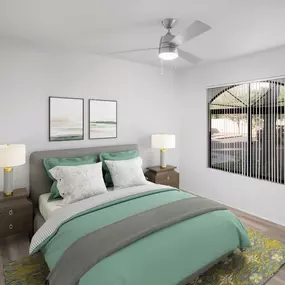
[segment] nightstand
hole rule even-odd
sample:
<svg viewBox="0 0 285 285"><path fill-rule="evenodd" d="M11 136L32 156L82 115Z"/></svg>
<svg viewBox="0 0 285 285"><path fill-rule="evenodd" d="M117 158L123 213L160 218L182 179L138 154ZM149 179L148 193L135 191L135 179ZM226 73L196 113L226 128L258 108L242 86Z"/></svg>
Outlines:
<svg viewBox="0 0 285 285"><path fill-rule="evenodd" d="M32 203L28 198L28 191L24 188L20 188L22 189L17 189L13 191L13 196L8 197L4 197L2 192L0 195L0 238L2 238L20 233L25 232L29 233L30 237L32 235L33 227L33 207Z"/></svg>
<svg viewBox="0 0 285 285"><path fill-rule="evenodd" d="M175 166L168 165L167 168L160 168L160 166L150 167L146 169L148 170L145 174L145 175L149 181L158 184L168 185L177 188L179 188L179 173L175 171Z"/></svg>

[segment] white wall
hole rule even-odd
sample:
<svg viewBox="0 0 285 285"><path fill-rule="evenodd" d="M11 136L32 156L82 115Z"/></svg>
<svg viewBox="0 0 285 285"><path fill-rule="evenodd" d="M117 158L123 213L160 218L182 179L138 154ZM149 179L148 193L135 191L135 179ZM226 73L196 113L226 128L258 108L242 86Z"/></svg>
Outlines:
<svg viewBox="0 0 285 285"><path fill-rule="evenodd" d="M133 143L139 143L142 156L147 166L159 163L159 153L150 149L148 136L157 132L169 132L178 134L178 148L169 151L169 163L179 166L181 177L181 187L201 195L217 200L234 207L278 223L285 225L285 186L271 183L214 170L207 168L207 118L206 87L240 81L285 75L285 48L260 53L229 61L201 66L190 70L177 72L174 85L174 75L169 71L162 77L158 68L90 55L68 54L41 52L28 48L0 44L0 143L23 143L27 145L28 156L34 150L55 149ZM48 142L48 96L85 97L85 140L70 142ZM113 99L118 101L118 139L88 140L87 133L88 98ZM16 169L15 187L28 186L28 163ZM0 189L3 183L0 178Z"/></svg>
<svg viewBox="0 0 285 285"><path fill-rule="evenodd" d="M24 47L4 44L0 48L0 144L9 143L26 143L28 155L33 151L40 150L96 146L139 143L141 154L147 166L159 164L159 150L150 149L150 134L162 132L177 133L179 122L178 110L176 106L178 102L174 93L174 76L171 72L167 72L161 77L159 68L149 67L141 64L125 62L120 60L101 57L93 55L67 54L40 52ZM48 142L48 96L57 96L80 97L85 98L85 141L61 142ZM118 139L88 140L88 98L118 100ZM16 174L15 187L28 186L28 164L15 169ZM178 149L169 151L169 163L178 165ZM2 182L0 178L0 184L2 189Z"/></svg>
<svg viewBox="0 0 285 285"><path fill-rule="evenodd" d="M195 68L191 70L179 72L176 83L177 91L182 95L181 104L181 119L180 156L181 187L203 196L222 202L225 204L283 225L285 225L285 186L258 180L207 168L207 111L206 88L210 86L277 76L285 75L285 47L273 50L259 53L236 59L229 61L206 65Z"/></svg>

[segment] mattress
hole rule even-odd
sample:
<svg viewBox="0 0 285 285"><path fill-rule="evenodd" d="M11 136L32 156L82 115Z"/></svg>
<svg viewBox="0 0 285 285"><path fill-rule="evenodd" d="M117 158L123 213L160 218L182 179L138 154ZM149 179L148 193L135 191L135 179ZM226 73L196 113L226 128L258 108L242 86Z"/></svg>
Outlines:
<svg viewBox="0 0 285 285"><path fill-rule="evenodd" d="M62 200L48 201L50 194L51 193L46 193L39 196L39 210L44 219L47 220L55 210L62 208L61 201Z"/></svg>
<svg viewBox="0 0 285 285"><path fill-rule="evenodd" d="M39 210L44 219L47 220L55 210L59 209L64 206L61 202L63 200L48 201L50 194L51 193L46 193L39 196ZM107 191L113 191L114 189L113 187L109 187L108 186Z"/></svg>

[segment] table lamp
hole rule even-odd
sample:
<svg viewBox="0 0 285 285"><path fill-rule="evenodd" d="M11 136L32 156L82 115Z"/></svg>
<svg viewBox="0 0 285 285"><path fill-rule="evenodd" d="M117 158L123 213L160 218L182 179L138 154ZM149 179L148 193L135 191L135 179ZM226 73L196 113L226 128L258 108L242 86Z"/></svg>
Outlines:
<svg viewBox="0 0 285 285"><path fill-rule="evenodd" d="M166 157L166 150L168 149L175 148L175 135L173 134L155 134L151 136L151 147L154 148L159 148L160 150L160 167L163 168L167 168Z"/></svg>
<svg viewBox="0 0 285 285"><path fill-rule="evenodd" d="M0 145L0 167L4 168L4 185L3 189L4 193L4 196L12 196L13 194L14 185L13 172L13 167L25 164L26 160L26 150L25 145L19 144L9 144L5 145Z"/></svg>

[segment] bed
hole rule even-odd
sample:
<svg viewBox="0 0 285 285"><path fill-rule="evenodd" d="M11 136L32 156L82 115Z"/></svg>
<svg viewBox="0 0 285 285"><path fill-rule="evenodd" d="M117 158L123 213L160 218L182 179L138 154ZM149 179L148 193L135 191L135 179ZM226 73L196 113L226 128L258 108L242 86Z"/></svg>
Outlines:
<svg viewBox="0 0 285 285"><path fill-rule="evenodd" d="M51 271L48 280L50 285L64 284L69 285L77 284L84 285L98 284L111 285L178 285L187 284L195 279L199 275L237 249L250 248L250 243L246 229L236 216L217 203L203 199L167 186L150 183L146 185L139 186L113 191L84 200L62 207L55 204L50 208L43 209L44 202L50 189L51 183L45 172L42 162L44 157L73 157L105 152L117 152L138 149L137 145L112 146L64 150L55 150L32 153L30 159L30 188L31 198L35 207L35 234L32 240L30 250L31 254L41 250ZM168 223L162 222L158 219L164 219L168 215ZM41 211L43 215L39 211L39 199L40 195ZM203 208L205 204L209 204L207 210Z"/></svg>
<svg viewBox="0 0 285 285"><path fill-rule="evenodd" d="M49 193L52 182L46 173L43 163L43 159L49 157L79 157L94 154L98 155L103 152L118 152L132 150L138 150L138 145L134 144L130 144L128 145L120 145L112 146L94 147L86 148L66 149L52 150L42 151L38 151L31 153L29 161L30 173L29 171L30 193L30 197L33 203L34 209L34 233L45 223L45 219L41 213L39 207L39 199L41 195L45 195L42 199L45 208L48 208L46 212L46 217L49 217L54 210L60 208L57 202L53 203L48 203L48 207L46 201Z"/></svg>

